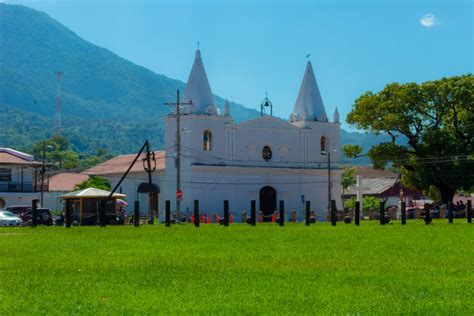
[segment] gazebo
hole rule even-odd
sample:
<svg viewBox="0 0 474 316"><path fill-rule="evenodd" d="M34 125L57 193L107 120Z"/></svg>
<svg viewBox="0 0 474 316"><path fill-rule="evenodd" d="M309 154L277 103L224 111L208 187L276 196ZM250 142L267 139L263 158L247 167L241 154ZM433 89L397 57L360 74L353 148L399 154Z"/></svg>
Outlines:
<svg viewBox="0 0 474 316"><path fill-rule="evenodd" d="M99 215L101 203L104 203L104 206L106 214L106 220L109 225L115 223L117 213L116 200L125 198L126 195L118 193L114 193L109 200L111 192L95 188L89 188L72 192L58 196L59 199L63 199L65 203L65 207L70 209L71 221L79 223L81 225L95 225L99 223Z"/></svg>

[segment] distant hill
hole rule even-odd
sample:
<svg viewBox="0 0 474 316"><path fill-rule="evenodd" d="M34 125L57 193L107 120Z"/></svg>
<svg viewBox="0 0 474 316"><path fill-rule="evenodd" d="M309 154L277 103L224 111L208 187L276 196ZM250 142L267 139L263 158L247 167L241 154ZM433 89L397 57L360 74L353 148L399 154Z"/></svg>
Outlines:
<svg viewBox="0 0 474 316"><path fill-rule="evenodd" d="M92 44L82 39L73 32L44 13L23 6L0 3L0 114L0 146L6 146L28 151L33 142L52 136L54 124L54 105L56 85L54 73L58 70L65 72L62 84L63 134L69 139L75 150L92 153L101 147L114 154L135 152L146 138L150 140L154 148L163 148L163 117L171 110L163 103L175 100L176 89L184 90L185 83L153 72L120 57L108 50ZM341 142L361 145L365 148L369 145L381 141L383 137L357 133L350 133L341 130ZM230 102L232 116L238 122L256 117L260 113L235 102ZM215 96L216 105L222 110L224 102L223 98Z"/></svg>

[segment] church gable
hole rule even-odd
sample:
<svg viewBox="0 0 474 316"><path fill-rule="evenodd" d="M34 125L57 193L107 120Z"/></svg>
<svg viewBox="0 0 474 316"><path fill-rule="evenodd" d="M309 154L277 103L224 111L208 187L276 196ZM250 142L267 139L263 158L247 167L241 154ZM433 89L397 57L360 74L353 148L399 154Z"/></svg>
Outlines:
<svg viewBox="0 0 474 316"><path fill-rule="evenodd" d="M243 122L237 125L237 127L265 128L274 129L290 129L294 130L299 128L291 124L286 121L276 118L272 116L269 116L265 115L267 116L263 116L247 121Z"/></svg>

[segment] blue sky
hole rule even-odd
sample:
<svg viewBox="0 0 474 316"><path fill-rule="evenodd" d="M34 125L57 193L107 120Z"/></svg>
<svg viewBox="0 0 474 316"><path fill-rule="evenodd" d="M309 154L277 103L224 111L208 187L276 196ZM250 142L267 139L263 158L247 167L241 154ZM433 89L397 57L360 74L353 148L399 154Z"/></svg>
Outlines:
<svg viewBox="0 0 474 316"><path fill-rule="evenodd" d="M293 107L304 72L307 54L309 54L327 111L331 119L334 108L338 106L342 119L348 113L355 99L366 91L377 91L390 82L420 82L473 72L474 56L473 48L474 16L473 2L469 0L429 1L425 0L379 1L138 1L83 1L79 0L57 1L7 1L3 2L22 4L45 12L90 42L108 49L133 62L170 77L186 81L193 61L194 52L199 41L206 70L214 93L258 110L267 90L274 105L274 114L287 118Z"/></svg>

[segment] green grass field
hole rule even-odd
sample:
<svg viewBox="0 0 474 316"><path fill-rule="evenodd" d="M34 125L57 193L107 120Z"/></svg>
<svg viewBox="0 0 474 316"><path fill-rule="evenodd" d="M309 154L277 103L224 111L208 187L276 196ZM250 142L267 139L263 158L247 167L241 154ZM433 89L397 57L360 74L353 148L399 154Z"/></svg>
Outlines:
<svg viewBox="0 0 474 316"><path fill-rule="evenodd" d="M381 226L376 222L362 222L360 227L342 224L332 228L328 223L320 223L307 227L302 224L287 224L283 228L270 224L257 226L235 225L226 228L218 225L203 225L198 229L189 224L167 228L161 225L135 227L74 227L68 230L62 227L14 228L0 228L0 314L135 314L139 313L188 314L362 314L474 315L474 226L460 219L450 226L445 219L428 226L420 221L409 221L405 227L396 222L392 225Z"/></svg>

